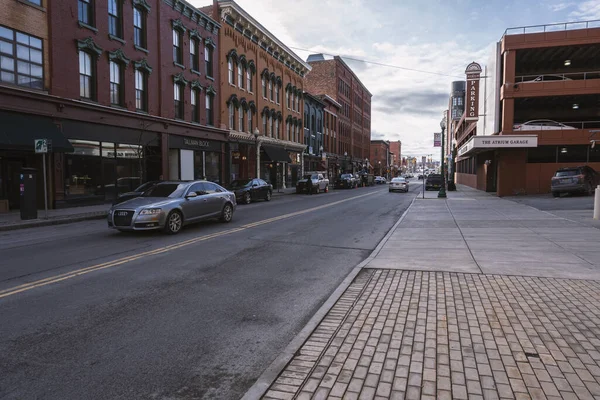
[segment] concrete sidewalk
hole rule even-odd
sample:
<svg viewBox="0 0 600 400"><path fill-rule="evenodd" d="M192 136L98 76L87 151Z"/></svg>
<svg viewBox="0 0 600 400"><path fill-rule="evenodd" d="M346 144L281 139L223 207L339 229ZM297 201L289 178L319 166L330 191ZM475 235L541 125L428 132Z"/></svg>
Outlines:
<svg viewBox="0 0 600 400"><path fill-rule="evenodd" d="M293 355L274 381L266 383L266 373L247 394L251 399L259 387L270 387L263 398L268 399L600 399L600 229L461 186L457 192L448 192L448 200L434 199L438 193L426 192L426 199L417 198L405 216L390 232L299 348L285 350Z"/></svg>

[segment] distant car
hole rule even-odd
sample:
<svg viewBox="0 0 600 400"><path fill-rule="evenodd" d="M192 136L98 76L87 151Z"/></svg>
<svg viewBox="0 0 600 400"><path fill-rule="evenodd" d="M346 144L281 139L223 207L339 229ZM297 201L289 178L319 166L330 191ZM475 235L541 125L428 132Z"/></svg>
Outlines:
<svg viewBox="0 0 600 400"><path fill-rule="evenodd" d="M231 182L231 184L227 188L234 193L237 201L245 204L249 204L253 201L260 200L270 201L272 196L273 186L261 179L239 179Z"/></svg>
<svg viewBox="0 0 600 400"><path fill-rule="evenodd" d="M533 120L518 124L513 125L513 131L520 131L543 130L572 130L577 128L570 126L551 120Z"/></svg>
<svg viewBox="0 0 600 400"><path fill-rule="evenodd" d="M341 174L338 178L335 183L335 187L338 188L347 188L349 189L358 187L358 183L356 179L353 174Z"/></svg>
<svg viewBox="0 0 600 400"><path fill-rule="evenodd" d="M529 80L523 80L522 83L538 82L549 81L556 81L573 80L563 75L541 75L531 79L533 77L524 77L528 79Z"/></svg>
<svg viewBox="0 0 600 400"><path fill-rule="evenodd" d="M149 181L132 190L134 191L124 193L118 196L118 198L112 204L119 204L125 201L130 200L134 198L140 197L144 192L150 189L161 181Z"/></svg>
<svg viewBox="0 0 600 400"><path fill-rule="evenodd" d="M298 181L296 187L296 193L308 193L308 181L311 180L312 185L311 185L313 193L317 194L321 192L327 193L329 190L329 180L322 175L324 174L306 174L304 178Z"/></svg>
<svg viewBox="0 0 600 400"><path fill-rule="evenodd" d="M600 184L600 174L592 168L588 166L576 167L562 168L556 171L551 181L551 189L553 197L559 197L561 193L580 193L593 195L596 185Z"/></svg>
<svg viewBox="0 0 600 400"><path fill-rule="evenodd" d="M383 184L387 183L387 182L386 178L380 176L376 176L375 179L375 184Z"/></svg>
<svg viewBox="0 0 600 400"><path fill-rule="evenodd" d="M418 175L418 180L423 180L425 177L425 175L421 174Z"/></svg>
<svg viewBox="0 0 600 400"><path fill-rule="evenodd" d="M209 219L217 218L224 222L231 222L237 203L235 194L212 182L202 181L181 182L175 181L166 181L158 184L148 190L140 197L112 206L108 213L107 220L109 227L122 231L161 230L169 234L176 234L186 225Z"/></svg>
<svg viewBox="0 0 600 400"><path fill-rule="evenodd" d="M440 189L443 183L442 180L442 176L439 174L434 174L432 173L427 176L425 184L426 188L426 190L433 190Z"/></svg>
<svg viewBox="0 0 600 400"><path fill-rule="evenodd" d="M407 180L405 178L401 177L395 177L390 181L389 186L389 191L390 193L394 191L407 192L409 191L409 184Z"/></svg>

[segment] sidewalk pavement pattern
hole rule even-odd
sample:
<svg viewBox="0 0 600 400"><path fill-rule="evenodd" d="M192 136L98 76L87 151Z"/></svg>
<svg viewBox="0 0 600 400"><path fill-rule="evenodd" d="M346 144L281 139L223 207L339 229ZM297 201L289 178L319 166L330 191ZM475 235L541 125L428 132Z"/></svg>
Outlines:
<svg viewBox="0 0 600 400"><path fill-rule="evenodd" d="M447 200L417 199L374 257L361 271L265 393L266 399L600 399L600 230L516 203L460 186L459 192L450 192Z"/></svg>
<svg viewBox="0 0 600 400"><path fill-rule="evenodd" d="M63 224L88 220L105 218L108 210L111 206L110 204L97 205L48 210L48 217L46 220L44 210L38 210L38 218L31 220L21 220L19 211L12 211L8 213L0 213L0 231L5 231L25 228L38 227L52 225ZM285 188L287 189L274 190L272 195L275 197L295 193L295 188Z"/></svg>

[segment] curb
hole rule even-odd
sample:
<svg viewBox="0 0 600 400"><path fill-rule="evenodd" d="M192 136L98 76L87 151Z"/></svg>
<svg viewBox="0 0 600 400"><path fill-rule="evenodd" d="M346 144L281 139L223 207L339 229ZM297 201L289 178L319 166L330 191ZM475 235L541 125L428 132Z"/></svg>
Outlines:
<svg viewBox="0 0 600 400"><path fill-rule="evenodd" d="M36 220L15 224L3 225L5 226L0 225L0 231L8 231L47 226L60 225L89 220L104 219L107 215L106 211L92 213L76 215L71 217L57 218L53 219L41 220Z"/></svg>
<svg viewBox="0 0 600 400"><path fill-rule="evenodd" d="M265 370L251 387L246 392L240 400L259 400L267 391L280 374L317 327L322 320L336 303L351 284L363 268L367 265L375 258L403 220L414 203L417 197L414 197L410 204L400 218L389 230L369 256L355 267L311 318L301 331L295 336L282 352Z"/></svg>

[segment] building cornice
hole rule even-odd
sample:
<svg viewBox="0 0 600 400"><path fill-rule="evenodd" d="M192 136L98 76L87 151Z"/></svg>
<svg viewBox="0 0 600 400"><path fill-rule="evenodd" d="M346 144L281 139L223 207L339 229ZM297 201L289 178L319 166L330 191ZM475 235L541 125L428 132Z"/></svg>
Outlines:
<svg viewBox="0 0 600 400"><path fill-rule="evenodd" d="M302 77L303 77L311 70L311 66L303 60L265 28L233 0L220 0L219 4L221 20L226 23L258 45L274 58Z"/></svg>
<svg viewBox="0 0 600 400"><path fill-rule="evenodd" d="M253 134L243 132L235 131L229 131L229 137L230 141L236 141L250 144L254 144L258 141L259 144L264 144L277 146L282 147L287 150L296 151L300 152L306 150L306 145L294 142L278 139L260 135L256 139Z"/></svg>
<svg viewBox="0 0 600 400"><path fill-rule="evenodd" d="M203 12L186 1L182 0L161 0L166 4L172 8L188 18L198 26L216 35L221 27L219 23Z"/></svg>

